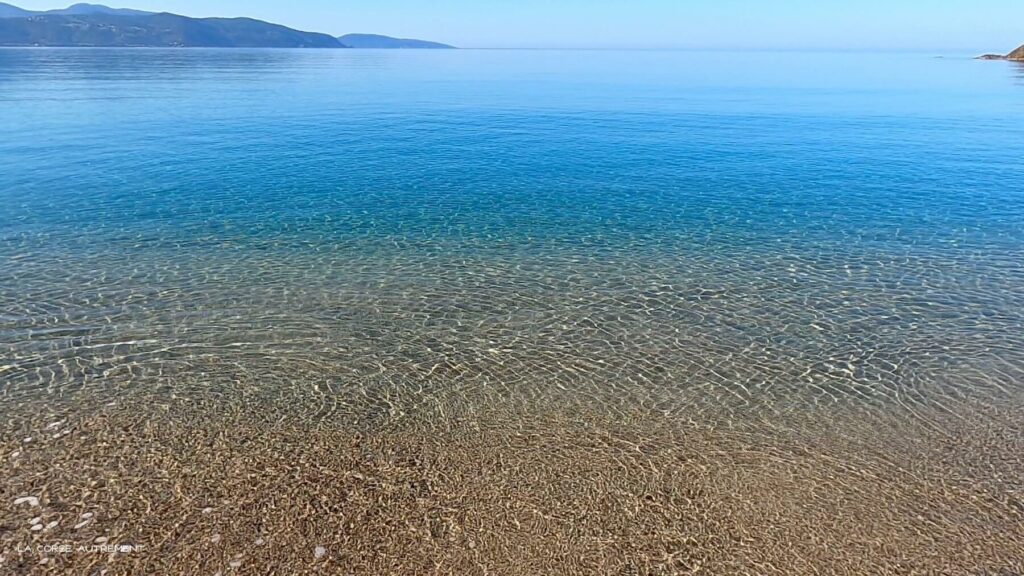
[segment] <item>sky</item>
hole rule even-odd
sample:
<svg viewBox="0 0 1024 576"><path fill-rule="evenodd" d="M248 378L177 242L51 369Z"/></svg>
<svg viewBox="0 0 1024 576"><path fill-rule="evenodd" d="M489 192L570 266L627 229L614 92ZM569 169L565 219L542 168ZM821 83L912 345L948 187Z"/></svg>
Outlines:
<svg viewBox="0 0 1024 576"><path fill-rule="evenodd" d="M1007 52L1024 42L1024 0L776 0L278 0L108 0L111 6L170 12L192 16L247 16L306 30L339 35L352 32L375 33L440 41L468 48L625 48L914 50L942 52ZM40 10L66 6L53 0L5 0L24 8Z"/></svg>

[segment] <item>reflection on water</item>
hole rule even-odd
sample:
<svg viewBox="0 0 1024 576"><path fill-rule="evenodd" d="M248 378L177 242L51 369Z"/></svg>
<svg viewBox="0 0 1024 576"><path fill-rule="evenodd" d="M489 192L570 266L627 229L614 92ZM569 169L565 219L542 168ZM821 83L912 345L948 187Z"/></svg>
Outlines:
<svg viewBox="0 0 1024 576"><path fill-rule="evenodd" d="M328 58L317 59L300 50L274 49L242 49L236 50L214 49L136 49L132 50L99 48L87 49L63 48L39 49L0 49L0 70L7 79L16 78L23 81L28 77L39 75L51 78L57 75L66 79L86 78L103 81L122 80L149 82L155 80L190 79L194 81L208 74L219 74L222 80L226 78L234 79L326 63L332 61ZM386 55L376 51L354 51L348 54L348 62L355 67L373 67L375 63L386 59Z"/></svg>
<svg viewBox="0 0 1024 576"><path fill-rule="evenodd" d="M175 548L164 532L204 498L267 514L263 528L233 523L241 539L269 529L289 543L311 537L268 510L298 510L313 491L351 507L321 512L335 521L379 497L392 504L395 518L363 518L395 555L426 559L439 541L459 542L474 519L443 511L575 501L596 541L617 541L612 559L573 566L671 567L679 524L657 524L664 533L638 532L655 518L652 501L707 531L691 560L727 569L732 558L806 569L815 553L792 544L810 538L839 498L928 569L925 550L963 550L986 539L985 569L1010 567L1019 536L1011 517L1020 496L1019 418L1024 378L1024 127L1019 88L1002 67L905 55L493 52L412 53L272 50L0 50L0 121L8 130L0 145L0 397L15 475L4 496L44 491L108 511L106 529L163 544L179 566L215 567L208 552ZM538 522L554 531L551 542L587 546L551 516L522 509L489 513L482 532L513 534L512 523L537 529L523 546L479 540L492 561L514 548L552 559ZM893 568L901 560L854 537L855 525L826 528L826 542L851 543L832 562ZM261 492L233 489L201 497L196 465L204 475L235 466L266 471ZM128 465L170 470L161 492L109 467ZM126 478L125 483L88 490L62 466ZM391 540L401 519L437 539L403 548ZM764 521L781 529L760 553L745 548ZM452 498L458 476L473 484L471 469L485 471L475 493ZM27 460L26 436L43 440L52 460ZM623 509L605 501L614 490L649 494ZM292 449L314 464L282 475ZM999 542L974 530L979 525L1001 526ZM129 437L148 438L145 449L127 446ZM630 549L624 542L651 542L650 550ZM107 461L90 444L119 454Z"/></svg>

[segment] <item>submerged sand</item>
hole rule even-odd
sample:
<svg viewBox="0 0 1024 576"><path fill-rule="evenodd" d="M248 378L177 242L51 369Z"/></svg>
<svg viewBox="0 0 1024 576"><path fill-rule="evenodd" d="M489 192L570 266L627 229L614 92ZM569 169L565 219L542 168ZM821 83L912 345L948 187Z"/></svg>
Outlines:
<svg viewBox="0 0 1024 576"><path fill-rule="evenodd" d="M1014 412L979 406L970 418L937 415L931 418L875 419L841 411L807 410L805 416L731 426L702 417L688 421L661 416L654 411L585 411L576 406L449 405L373 426L332 417L309 418L313 405L278 405L223 398L194 399L169 395L8 420L4 425L0 474L0 572L15 574L1020 574L1024 567L1024 418Z"/></svg>

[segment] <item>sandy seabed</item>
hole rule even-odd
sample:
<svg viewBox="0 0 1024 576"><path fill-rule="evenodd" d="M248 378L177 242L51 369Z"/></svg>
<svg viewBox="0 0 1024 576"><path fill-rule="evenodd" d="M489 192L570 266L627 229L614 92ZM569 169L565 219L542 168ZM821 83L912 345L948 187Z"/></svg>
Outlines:
<svg viewBox="0 0 1024 576"><path fill-rule="evenodd" d="M431 412L374 426L327 417L309 419L311 407L168 396L6 420L0 462L0 572L15 574L959 574L1007 576L1024 573L1024 435L1021 415L987 408L972 416L893 421L810 409L804 421L708 425L644 412L585 412L574 406L436 406Z"/></svg>

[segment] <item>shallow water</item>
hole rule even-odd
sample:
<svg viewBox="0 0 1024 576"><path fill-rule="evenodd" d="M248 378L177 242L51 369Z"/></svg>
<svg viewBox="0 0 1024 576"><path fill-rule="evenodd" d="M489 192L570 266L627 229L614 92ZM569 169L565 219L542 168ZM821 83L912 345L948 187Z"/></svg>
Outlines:
<svg viewBox="0 0 1024 576"><path fill-rule="evenodd" d="M1014 452L1024 393L1024 85L1014 64L912 54L470 51L460 52L8 49L0 54L0 400L8 439L35 434L53 421L90 419L109 405L162 406L181 401L227 411L296 414L304 427L368 434L424 429L443 416L486 429L513 429L543 408L622 423L655 416L669 423L770 437L775 432L906 438L917 427L950 435L950 422L986 422L955 431L969 445ZM1019 455L998 464L995 475L1024 470ZM1019 499L1019 483L993 489ZM496 409L517 414L489 420L482 416ZM872 454L850 450L844 457L871 460Z"/></svg>

